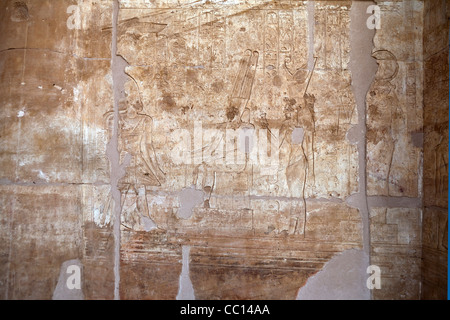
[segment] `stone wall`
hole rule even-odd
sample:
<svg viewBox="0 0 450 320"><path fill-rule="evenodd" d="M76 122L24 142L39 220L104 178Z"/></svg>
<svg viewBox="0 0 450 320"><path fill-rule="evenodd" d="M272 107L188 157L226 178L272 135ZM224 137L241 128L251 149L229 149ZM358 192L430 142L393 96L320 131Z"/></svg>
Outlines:
<svg viewBox="0 0 450 320"><path fill-rule="evenodd" d="M448 62L449 50L448 36L450 12L450 1L425 1L424 31L427 35L424 39L424 170L424 205L423 228L423 247L422 280L423 284L422 295L423 299L447 299L447 263L448 241L448 133L449 90L449 66Z"/></svg>
<svg viewBox="0 0 450 320"><path fill-rule="evenodd" d="M447 84L428 72L437 73L448 52L439 33L425 41L424 34L436 19L426 19L434 9L422 1L281 1L69 0L9 0L0 2L0 168L0 238L0 296L4 299L309 299L392 299L441 298L439 276L444 270L433 262L444 258L444 236L447 183L448 108L437 98L444 91L432 83ZM381 289L367 289L368 265L378 265L381 270ZM81 271L79 290L64 290L70 263ZM381 26L376 30L367 27L368 7L375 4L381 9ZM443 43L440 51L426 41Z"/></svg>
<svg viewBox="0 0 450 320"><path fill-rule="evenodd" d="M422 45L423 3L418 1L376 1L381 10L381 25L374 38L374 48L373 55L378 64L378 70L367 96L367 190L370 218L371 264L379 266L382 272L382 289L373 291L373 299L416 299L420 298L421 262L422 168L423 148L420 137L423 121L423 80Z"/></svg>
<svg viewBox="0 0 450 320"><path fill-rule="evenodd" d="M1 156L0 160L1 174L1 277L0 294L3 299L51 299L56 288L61 267L65 261L79 259L83 265L84 298L113 298L114 278L112 270L114 237L106 229L97 228L90 218L95 214L98 203L106 203L96 195L110 184L109 164L106 156L107 132L103 127L103 115L112 106L111 67L111 37L112 9L112 1L80 1L81 24L79 29L68 10L77 1L54 1L34 0L30 1L1 1L0 6L0 52Z"/></svg>

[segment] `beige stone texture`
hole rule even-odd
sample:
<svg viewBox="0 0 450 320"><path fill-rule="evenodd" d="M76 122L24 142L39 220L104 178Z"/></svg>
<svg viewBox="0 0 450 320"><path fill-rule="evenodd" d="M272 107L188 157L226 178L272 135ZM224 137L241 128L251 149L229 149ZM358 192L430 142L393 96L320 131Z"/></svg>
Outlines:
<svg viewBox="0 0 450 320"><path fill-rule="evenodd" d="M423 274L422 279L423 285L422 294L422 298L427 299L445 299L445 295L447 288L447 271L448 263L447 259L448 249L448 213L446 209L436 208L425 208L423 222L423 253L422 266Z"/></svg>
<svg viewBox="0 0 450 320"><path fill-rule="evenodd" d="M416 300L420 298L421 269L421 209L397 208L373 208L370 213L371 243L371 265L376 265L380 267L381 275L381 288L373 291L373 298L380 300Z"/></svg>
<svg viewBox="0 0 450 320"><path fill-rule="evenodd" d="M418 1L402 1L392 2L376 1L381 11L381 28L377 30L374 40L374 47L373 56L377 61L379 68L375 79L367 96L367 192L369 196L419 197L421 188L419 180L422 152L421 146L413 143L412 136L422 130L423 107L422 88L423 77L422 48L422 33L423 3Z"/></svg>
<svg viewBox="0 0 450 320"><path fill-rule="evenodd" d="M129 63L125 70L129 78L125 85L126 97L138 112L138 116L130 115L130 104L119 112L119 152L123 160L127 152L133 155L126 175L119 183L123 195L121 259L121 298L176 297L178 282L180 247L172 248L171 241L192 245L190 275L197 298L253 299L257 298L294 299L298 289L314 271L304 267L325 251L328 258L344 249L360 248L362 244L362 224L360 212L341 203L315 202L313 198L330 198L343 200L358 189L357 149L346 140L346 133L358 120L351 84L351 75L347 67L349 59L349 21L350 2L341 2L337 8L334 2L316 2L313 13L304 2L257 3L217 4L213 2L186 5L167 2L156 8L144 1L120 1L118 32L118 53ZM160 282L157 272L160 258L168 263L166 281L172 284L172 289L137 294L134 289L141 274ZM157 232L164 232L175 240L154 240L163 257L155 257L153 250L133 254L136 240L143 246L141 238L149 223ZM243 157L239 142L230 146L229 132L239 134L243 128L256 131L254 151ZM125 143L133 138L129 129L134 123L140 128L151 127L152 136L142 136L147 142L146 151ZM261 156L275 149L280 162L273 166L263 166ZM311 32L315 40L309 39L308 14L319 23ZM218 236L235 238L224 248L216 245ZM310 251L311 245L316 249L305 257L292 253L292 247ZM261 245L280 243L276 253L266 253ZM192 149L185 150L181 135L186 135ZM175 161L174 151L183 156L181 165ZM130 270L137 275L134 281L123 270ZM141 171L143 162L149 163L147 174ZM252 253L240 248L245 244L252 247ZM286 265L285 258L299 260ZM268 145L261 155L261 146L265 141ZM310 46L317 57L308 56ZM317 271L323 263L313 262ZM158 267L145 267L155 263Z"/></svg>
<svg viewBox="0 0 450 320"><path fill-rule="evenodd" d="M80 189L76 186L53 187L49 186L17 186L13 188L1 186L2 204L1 210L2 226L0 230L2 242L2 280L1 293L2 299L16 299L20 300L39 299L51 299L58 280L60 267L64 261L70 260L81 256L82 236L80 205Z"/></svg>
<svg viewBox="0 0 450 320"><path fill-rule="evenodd" d="M63 281L69 262L81 266L81 287L74 296L90 300L227 299L296 299L358 297L362 299L444 299L447 262L448 199L448 1L412 0L385 1L207 0L5 0L0 2L0 299L58 299L66 292ZM367 290L368 264L381 267L381 289ZM374 4L381 10L381 29L367 30L368 6ZM357 279L358 283L344 283L347 279Z"/></svg>
<svg viewBox="0 0 450 320"><path fill-rule="evenodd" d="M450 7L450 1L426 1L424 11L424 31L428 35L424 40L424 148L423 197L424 206L423 231L423 263L422 267L423 273L422 278L423 284L422 299L447 299L448 259L448 185L449 125L448 121L449 115L449 52L448 47Z"/></svg>
<svg viewBox="0 0 450 320"><path fill-rule="evenodd" d="M74 14L67 9L79 3L71 1L34 1L5 1L1 3L0 45L1 85L0 90L1 116L1 167L0 178L2 182L2 246L2 298L7 299L51 299L58 280L59 270L65 261L80 259L83 263L83 290L87 299L114 298L114 287L107 288L107 275L113 264L112 258L105 263L100 261L102 255L113 257L110 244L114 241L112 233L96 225L93 216L102 214L110 187L106 185L107 192L101 185L109 182L109 164L106 155L106 145L109 139L103 115L110 109L112 101L110 56L112 5L110 1L80 1L80 27L69 28L70 19ZM92 202L94 188L102 190L101 205Z"/></svg>

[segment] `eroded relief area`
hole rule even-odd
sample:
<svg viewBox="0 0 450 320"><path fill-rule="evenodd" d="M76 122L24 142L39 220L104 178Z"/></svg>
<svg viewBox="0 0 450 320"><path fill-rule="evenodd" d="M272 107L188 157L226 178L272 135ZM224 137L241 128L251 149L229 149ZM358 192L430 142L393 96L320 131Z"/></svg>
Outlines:
<svg viewBox="0 0 450 320"><path fill-rule="evenodd" d="M106 229L100 230L94 223L95 207L99 213L109 191L109 170L105 147L108 139L102 116L111 106L110 73L110 36L102 31L111 25L112 4L109 0L80 2L80 29L70 29L68 8L78 3L73 1L47 1L43 0L23 1L7 0L0 3L0 105L1 121L0 125L1 209L1 282L0 296L4 299L51 299L56 286L61 266L65 260L79 259L83 261L86 278L85 296L90 300L94 296L108 297L104 292L91 290L95 282L89 280L107 278L94 274L97 269L104 273L110 267L112 254L108 241L99 242L98 231L111 241ZM99 280L99 287L107 287L106 282ZM97 259L103 249L104 262Z"/></svg>
<svg viewBox="0 0 450 320"><path fill-rule="evenodd" d="M410 1L394 2L376 1L381 11L383 27L377 30L374 40L374 50L372 56L378 64L378 71L366 97L367 143L367 163L366 172L368 196L387 196L393 199L406 198L421 198L424 175L421 169L424 155L423 142L423 37L427 37L422 30L423 2ZM373 294L373 299L419 299L421 292L421 259L420 226L423 212L421 207L413 208L402 208L403 204L398 204L393 208L384 208L376 206L370 208L371 258L373 262L382 268L386 278L383 289ZM426 173L431 166L423 166ZM398 30L394 34L387 30Z"/></svg>
<svg viewBox="0 0 450 320"><path fill-rule="evenodd" d="M420 166L422 154L422 142L414 136L421 133L423 117L422 112L422 81L423 76L422 65L422 29L414 27L423 24L420 20L423 4L419 2L404 1L395 3L378 1L383 19L384 28L378 29L374 39L375 49L372 56L378 63L378 71L367 96L367 191L369 196L380 195L398 197L420 197ZM389 31L392 27L399 31L394 36Z"/></svg>
<svg viewBox="0 0 450 320"><path fill-rule="evenodd" d="M49 299L58 295L68 263L75 262L82 270L80 292L85 299L289 299L308 296L327 275L343 280L341 264L353 271L369 262L382 269L382 290L371 291L373 299L411 299L442 296L446 287L448 147L448 85L447 14L444 1L418 1L175 0L0 0L0 247L0 296L6 299ZM381 12L381 28L371 29L366 22L373 18L369 4ZM344 260L348 255L364 258L357 267ZM349 293L353 284L346 284L343 290ZM365 280L355 285L366 290Z"/></svg>
<svg viewBox="0 0 450 320"><path fill-rule="evenodd" d="M196 298L295 298L297 290L336 253L351 248L360 248L362 241L362 224L359 210L346 206L345 198L358 191L357 148L346 139L347 130L357 123L357 111L351 87L351 75L349 69L349 20L350 2L279 2L232 3L194 2L149 4L145 1L120 1L118 32L118 53L128 64L124 71L128 78L118 113L120 158L127 171L118 184L121 194L121 282L120 293L122 298L176 298L183 261L190 261L189 272ZM104 115L105 127L111 130L115 112L111 110ZM190 245L189 260L182 256L182 245Z"/></svg>

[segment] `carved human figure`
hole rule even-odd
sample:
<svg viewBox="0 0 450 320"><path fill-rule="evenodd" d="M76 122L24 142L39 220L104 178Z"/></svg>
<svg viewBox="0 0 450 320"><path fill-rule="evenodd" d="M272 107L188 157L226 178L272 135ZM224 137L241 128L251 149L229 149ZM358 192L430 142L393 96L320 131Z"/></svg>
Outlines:
<svg viewBox="0 0 450 320"><path fill-rule="evenodd" d="M395 86L391 82L397 75L399 67L395 56L390 52L386 50L380 50L373 53L373 57L377 60L379 67L367 98L368 112L368 118L373 120L368 123L367 135L368 143L367 147L368 157L368 162L371 169L370 178L383 189L383 195L389 195L389 190L392 183L390 176L397 142L402 138L402 131L404 127L404 118L397 95L395 91ZM372 162L371 157L378 152L382 153L383 157L377 157L376 161Z"/></svg>
<svg viewBox="0 0 450 320"><path fill-rule="evenodd" d="M291 208L290 224L289 231L292 234L304 234L306 219L305 189L307 184L308 173L312 170L312 162L314 127L314 113L315 95L305 94L303 98L303 102L299 104L293 99L289 99L285 98L285 109L284 107L285 119L280 130L280 161L282 165L280 169L284 171L287 184L291 197L303 199ZM303 220L303 232L300 225Z"/></svg>
<svg viewBox="0 0 450 320"><path fill-rule="evenodd" d="M259 52L248 49L244 52L239 64L238 70L234 80L234 84L228 100L228 105L226 109L226 122L217 124L216 123L215 128L222 129L227 133L208 136L209 141L206 145L202 145L202 149L193 151L192 157L202 159L201 163L195 166L193 173L193 184L198 190L202 190L205 194L205 199L204 206L208 209L210 199L216 184L216 173L222 171L232 172L238 175L247 175L250 169L248 165L249 159L249 153L240 147L240 141L227 141L227 137L228 130L233 131L239 138L242 133L248 130L254 130L255 126L251 122L250 109L248 105L250 100L258 64L259 56ZM245 152L245 164L238 163L237 156L238 152ZM227 156L223 157L222 148L228 144L235 147L225 150ZM215 161L221 160L226 162L217 167ZM220 155L218 159L216 155ZM233 160L229 163L229 159Z"/></svg>
<svg viewBox="0 0 450 320"><path fill-rule="evenodd" d="M125 174L119 181L118 186L122 196L121 202L122 206L122 224L132 229L136 228L142 224L141 218L151 219L148 208L146 186L160 186L165 180L165 173L160 169L152 142L153 118L143 112L144 107L140 97L139 91L137 85L126 94L126 101L123 108L119 112L118 148L121 162L129 160L125 170ZM108 112L106 115L110 122L112 112Z"/></svg>

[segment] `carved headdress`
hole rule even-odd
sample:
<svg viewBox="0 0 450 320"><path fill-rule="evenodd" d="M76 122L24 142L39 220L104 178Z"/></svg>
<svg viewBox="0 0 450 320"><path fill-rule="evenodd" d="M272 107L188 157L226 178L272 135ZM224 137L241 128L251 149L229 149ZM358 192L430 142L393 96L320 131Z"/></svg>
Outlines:
<svg viewBox="0 0 450 320"><path fill-rule="evenodd" d="M379 66L379 69L377 73L377 78L381 80L391 81L397 76L399 68L399 63L398 65L397 59L394 54L387 50L378 50L372 53L372 57L376 59Z"/></svg>

